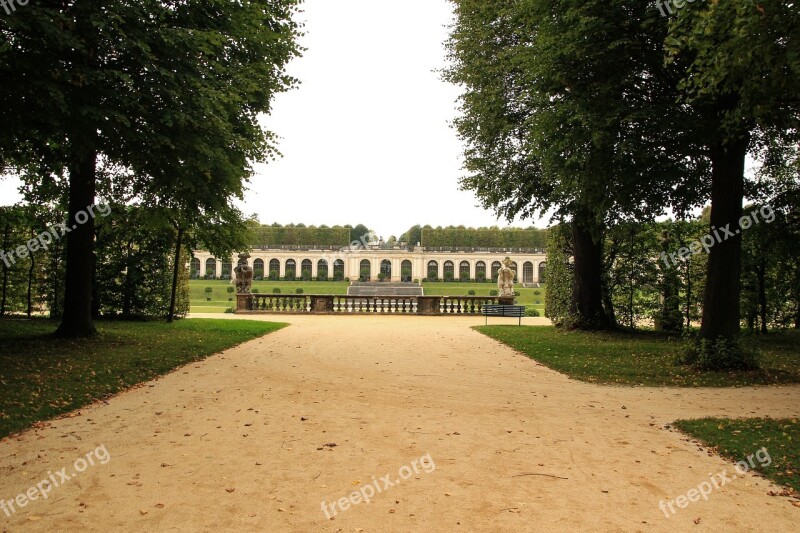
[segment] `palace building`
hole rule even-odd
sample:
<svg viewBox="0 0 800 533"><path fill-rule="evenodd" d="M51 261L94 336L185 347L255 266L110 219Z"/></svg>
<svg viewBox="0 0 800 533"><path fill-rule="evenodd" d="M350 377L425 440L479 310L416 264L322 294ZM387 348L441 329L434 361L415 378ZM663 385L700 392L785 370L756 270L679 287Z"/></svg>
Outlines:
<svg viewBox="0 0 800 533"><path fill-rule="evenodd" d="M277 277L282 280L289 276L298 279L305 277L326 280L377 281L381 279L394 282L424 280L476 280L495 279L504 257L510 257L513 262L512 269L517 273L515 282L523 284L536 284L545 282L546 256L545 250L512 248L505 249L487 248L463 248L453 247L443 248L395 246L391 247L381 244L368 244L356 247L284 246L269 246L251 249L247 261L256 273L256 277L265 279ZM203 278L210 274L219 279L230 279L233 266L240 261L238 254L230 258L217 258L205 251L198 250L193 253L191 265L192 277Z"/></svg>

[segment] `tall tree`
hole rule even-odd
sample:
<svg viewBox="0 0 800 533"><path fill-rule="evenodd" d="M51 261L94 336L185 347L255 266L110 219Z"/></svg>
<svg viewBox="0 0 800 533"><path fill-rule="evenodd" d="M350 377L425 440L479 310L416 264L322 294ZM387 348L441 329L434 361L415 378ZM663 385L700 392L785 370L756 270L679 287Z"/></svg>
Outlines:
<svg viewBox="0 0 800 533"><path fill-rule="evenodd" d="M732 344L736 344L740 328L740 276L742 261L741 233L739 222L742 216L745 190L745 160L757 137L768 136L776 145L797 144L797 134L800 123L800 7L795 0L728 0L724 2L699 2L687 5L674 15L668 38L669 60L681 66L685 73L678 87L681 102L691 108L695 118L691 134L698 139L705 139L706 154L711 164L711 232L720 231L728 237L710 249L707 282L700 335L709 350L707 366L739 365L735 357L717 361L714 346L721 341L726 353Z"/></svg>
<svg viewBox="0 0 800 533"><path fill-rule="evenodd" d="M614 0L600 3L581 0L454 0L457 15L448 45L452 66L445 73L445 79L465 87L456 128L467 146L464 154L467 175L462 181L463 188L475 191L485 206L510 219L518 215L527 217L552 211L558 220L570 222L574 255L571 324L582 328L606 328L612 325L603 303L603 238L608 225L624 218L647 219L658 214L679 189L697 178L694 159L675 156L669 145L680 140L665 138L662 134L671 123L689 118L673 104L676 75L663 65L663 42L667 29L666 21L649 4L633 0Z"/></svg>
<svg viewBox="0 0 800 533"><path fill-rule="evenodd" d="M16 103L0 107L0 160L41 182L62 175L69 179L65 310L58 334L74 338L94 334L91 312L94 230L92 217L81 224L78 215L94 204L99 179L107 177L113 182L148 181L165 190L176 181L191 179L192 196L201 206L210 198L241 195L243 183L250 172L250 163L273 155L272 136L258 125L258 114L269 112L274 95L291 87L294 81L283 71L288 61L299 54L297 25L291 20L300 0L252 0L244 2L209 2L202 0L142 0L137 2L88 0L65 2L46 0L16 11L13 17L0 17L0 94L4 101ZM180 170L193 161L205 172L190 177ZM104 166L115 167L115 172L98 175Z"/></svg>

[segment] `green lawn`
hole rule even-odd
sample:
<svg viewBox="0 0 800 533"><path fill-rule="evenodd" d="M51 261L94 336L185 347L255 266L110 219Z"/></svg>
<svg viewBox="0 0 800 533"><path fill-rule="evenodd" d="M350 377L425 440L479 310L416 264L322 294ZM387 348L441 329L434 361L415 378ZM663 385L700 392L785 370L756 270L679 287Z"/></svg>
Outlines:
<svg viewBox="0 0 800 533"><path fill-rule="evenodd" d="M190 280L190 313L220 313L231 307L235 307L235 294L229 294L226 289L234 286L225 280ZM325 294L343 295L347 294L348 282L332 282L292 281L253 281L254 292L267 293L271 294L275 288L280 288L282 294L295 294L296 288L303 288L305 294ZM490 296L489 292L497 287L492 283L463 283L425 282L423 286L424 294L429 295L467 295L469 290L474 290L477 296ZM515 290L520 292L517 303L535 308L543 315L544 308L545 288L535 289L517 287ZM206 287L212 287L211 301L208 301L204 291Z"/></svg>
<svg viewBox="0 0 800 533"><path fill-rule="evenodd" d="M169 324L161 322L98 322L98 337L88 340L64 340L50 336L58 324L42 319L28 320L0 319L0 336L4 341L0 346L0 438L28 427L36 422L49 419L114 394L129 387L164 374L182 365L199 360L223 350L282 328L285 324L256 321L198 319L184 320Z"/></svg>
<svg viewBox="0 0 800 533"><path fill-rule="evenodd" d="M674 363L683 346L682 341L660 333L650 332L586 332L558 330L554 327L478 326L476 330L506 344L554 370L579 380L598 383L655 386L700 386L717 387L800 382L800 331L775 332L757 341L762 354L761 370L749 372L700 372Z"/></svg>
<svg viewBox="0 0 800 533"><path fill-rule="evenodd" d="M800 424L797 419L725 419L708 418L696 420L677 420L673 425L682 431L715 449L717 453L735 462L745 461L747 469L757 471L776 483L790 487L795 491L800 492ZM767 450L756 454L762 447ZM741 465L739 470L745 470L745 466ZM749 460L748 456L757 454Z"/></svg>

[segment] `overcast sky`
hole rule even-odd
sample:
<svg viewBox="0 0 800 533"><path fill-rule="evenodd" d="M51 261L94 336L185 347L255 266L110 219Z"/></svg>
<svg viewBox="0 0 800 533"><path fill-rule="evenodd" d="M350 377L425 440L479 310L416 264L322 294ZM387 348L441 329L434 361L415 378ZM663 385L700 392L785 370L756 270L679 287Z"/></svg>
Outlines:
<svg viewBox="0 0 800 533"><path fill-rule="evenodd" d="M442 81L436 71L445 65L444 42L453 13L447 0L407 0L401 3L370 0L305 0L300 18L305 23L304 56L290 64L289 71L302 83L293 91L277 96L273 114L263 121L267 128L280 136L279 147L283 157L271 163L256 166L244 204L240 206L246 214L257 213L262 223L365 224L385 238L402 233L414 224L481 226L506 223L479 207L473 193L458 191L462 147L449 123L456 115L457 88ZM17 199L15 179L0 180L0 204L13 203Z"/></svg>

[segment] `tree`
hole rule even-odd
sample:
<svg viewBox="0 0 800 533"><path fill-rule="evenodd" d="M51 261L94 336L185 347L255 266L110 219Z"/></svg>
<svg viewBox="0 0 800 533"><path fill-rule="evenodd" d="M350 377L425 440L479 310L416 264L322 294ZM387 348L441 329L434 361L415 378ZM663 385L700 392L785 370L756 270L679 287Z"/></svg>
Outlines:
<svg viewBox="0 0 800 533"><path fill-rule="evenodd" d="M358 224L350 229L350 241L358 241L368 235L372 233L371 230L362 224Z"/></svg>
<svg viewBox="0 0 800 533"><path fill-rule="evenodd" d="M136 180L151 183L156 190L171 189L174 182L189 179L199 206L206 198L240 196L252 161L260 161L274 154L272 136L258 125L258 113L269 112L274 95L291 87L294 81L284 73L286 63L300 52L296 44L297 26L292 20L298 0L261 0L210 4L196 0L178 3L161 0L144 0L137 2L87 0L69 3L38 1L0 20L0 93L4 101L20 103L0 108L0 159L18 170L28 181L41 184L53 179L68 180L68 225L75 225L67 236L65 312L57 334L70 337L91 336L95 331L91 315L94 230L93 218L81 224L75 216L95 203L96 192ZM185 168L188 163L204 171L188 177Z"/></svg>
<svg viewBox="0 0 800 533"><path fill-rule="evenodd" d="M746 365L746 353L740 362L735 356L724 362L714 354L718 342L723 353L737 343L740 326L740 276L742 261L741 232L737 232L743 212L745 158L757 139L766 139L774 147L796 146L800 111L800 10L794 0L766 0L757 3L749 0L730 0L725 2L700 2L688 5L674 16L669 35L669 61L682 67L684 74L679 86L681 103L691 109L695 118L690 134L699 139L705 139L706 154L711 164L711 232L724 229L734 234L711 249L708 262L707 283L700 336L707 350L706 365L713 368Z"/></svg>
<svg viewBox="0 0 800 533"><path fill-rule="evenodd" d="M603 304L604 237L607 226L623 219L649 220L661 212L677 190L698 177L692 157L676 156L667 145L680 140L663 138L668 124L690 118L674 104L674 74L663 66L663 39L667 31L666 21L649 4L631 0L616 0L600 3L565 0L494 1L480 0L455 0L457 17L448 46L453 65L445 74L445 79L466 87L461 99L462 116L455 120L460 137L468 144L463 156L468 174L462 181L462 188L474 191L485 206L510 220L518 215L524 218L553 211L557 220L569 223L572 233L571 244L574 256L570 325L590 329L612 327L612 322Z"/></svg>

